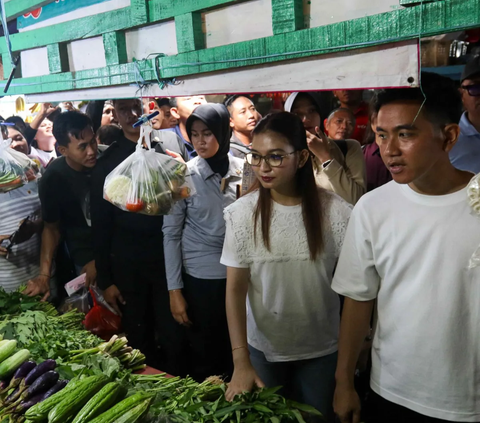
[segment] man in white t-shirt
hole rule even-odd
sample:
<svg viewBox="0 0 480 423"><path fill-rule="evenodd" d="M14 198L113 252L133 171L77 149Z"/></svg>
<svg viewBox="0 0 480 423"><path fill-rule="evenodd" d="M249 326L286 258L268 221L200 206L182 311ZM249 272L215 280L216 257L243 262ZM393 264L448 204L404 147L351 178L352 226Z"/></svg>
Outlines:
<svg viewBox="0 0 480 423"><path fill-rule="evenodd" d="M371 423L387 423L480 422L480 342L480 267L468 269L470 257L480 243L480 219L472 213L467 200L466 187L474 174L453 168L448 156L459 135L458 121L461 111L461 103L452 81L435 74L423 74L422 83L424 95L419 89L404 89L381 91L374 101L374 110L377 115L375 133L382 157L394 180L362 197L352 213L332 288L346 297L341 324L334 409L342 423L360 423L360 402L353 384L356 361L369 326L375 302L376 306L372 355L371 396Z"/></svg>

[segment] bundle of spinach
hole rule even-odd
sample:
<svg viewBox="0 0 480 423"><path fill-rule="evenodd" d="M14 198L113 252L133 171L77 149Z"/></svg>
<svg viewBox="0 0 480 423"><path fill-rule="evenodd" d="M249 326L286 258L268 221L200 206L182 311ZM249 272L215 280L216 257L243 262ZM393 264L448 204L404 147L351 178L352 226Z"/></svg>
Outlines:
<svg viewBox="0 0 480 423"><path fill-rule="evenodd" d="M53 305L46 302L40 302L40 297L32 297L22 294L25 287L20 287L18 291L8 293L0 286L0 315L9 315L18 314L30 310L38 310L43 311L50 315L56 315L58 314Z"/></svg>
<svg viewBox="0 0 480 423"><path fill-rule="evenodd" d="M3 334L5 339L13 339L17 340L19 347L28 349L33 359L38 360L51 358L56 360L68 356L69 351L86 348L93 348L102 342L102 340L89 332L81 328L81 322L84 314L73 311L60 316L50 316L46 313L41 311L27 311L15 316L4 316L0 317L0 334Z"/></svg>

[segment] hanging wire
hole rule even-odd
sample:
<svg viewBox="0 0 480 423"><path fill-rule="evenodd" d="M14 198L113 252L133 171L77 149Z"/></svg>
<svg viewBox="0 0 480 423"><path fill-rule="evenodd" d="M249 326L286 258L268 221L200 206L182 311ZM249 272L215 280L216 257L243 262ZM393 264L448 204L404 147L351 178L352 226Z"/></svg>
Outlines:
<svg viewBox="0 0 480 423"><path fill-rule="evenodd" d="M424 99L412 123L414 125L416 121L422 111L425 104L427 100L427 97L423 89L422 82L422 77L421 56L422 38L423 16L424 4L424 0L421 0L420 9L419 25L418 38L420 57L419 62L420 60L419 69L420 67L419 78L419 87L424 98Z"/></svg>
<svg viewBox="0 0 480 423"><path fill-rule="evenodd" d="M1 23L3 27L4 31L4 34L9 55L12 67L16 66L15 65L12 52L12 46L10 38L9 30L8 29L6 12L5 7L5 0L0 0L0 8L1 6L0 15Z"/></svg>

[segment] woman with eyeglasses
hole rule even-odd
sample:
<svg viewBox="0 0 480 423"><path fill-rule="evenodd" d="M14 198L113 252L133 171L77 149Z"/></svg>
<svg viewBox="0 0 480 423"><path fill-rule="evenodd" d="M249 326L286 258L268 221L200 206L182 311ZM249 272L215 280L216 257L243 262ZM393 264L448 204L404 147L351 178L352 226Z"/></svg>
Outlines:
<svg viewBox="0 0 480 423"><path fill-rule="evenodd" d="M176 204L172 213L164 218L163 233L167 280L170 297L171 311L175 320L185 327L189 346L181 352L189 354L181 360L192 365L184 371L199 381L213 375L231 376L232 364L225 308L226 276L226 267L220 263L225 233L224 208L236 201L237 186L241 185L243 161L230 155L230 115L225 106L218 104L200 105L186 121L186 130L198 156L187 164L195 186L197 194Z"/></svg>
<svg viewBox="0 0 480 423"><path fill-rule="evenodd" d="M339 299L330 286L352 207L335 194L317 187L303 123L296 115L285 112L264 117L253 131L252 151L246 158L253 168L259 183L250 192L225 210L227 230L221 263L227 266L227 289L226 306L234 365L234 374L227 392L227 399L258 386L276 387L283 386L283 394L290 398L314 406L326 416L331 417L340 311Z"/></svg>

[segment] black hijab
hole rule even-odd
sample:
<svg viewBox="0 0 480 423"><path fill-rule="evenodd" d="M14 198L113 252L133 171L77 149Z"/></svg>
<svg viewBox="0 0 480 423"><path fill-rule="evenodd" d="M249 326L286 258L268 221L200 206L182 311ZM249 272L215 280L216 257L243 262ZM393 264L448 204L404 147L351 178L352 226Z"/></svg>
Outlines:
<svg viewBox="0 0 480 423"><path fill-rule="evenodd" d="M197 107L187 120L186 125L187 133L190 139L192 138L191 131L194 120L201 120L212 132L215 136L219 145L217 153L212 157L206 160L213 172L220 174L223 178L227 173L229 168L229 160L228 156L230 149L230 139L231 135L230 122L230 115L225 105L210 103Z"/></svg>

